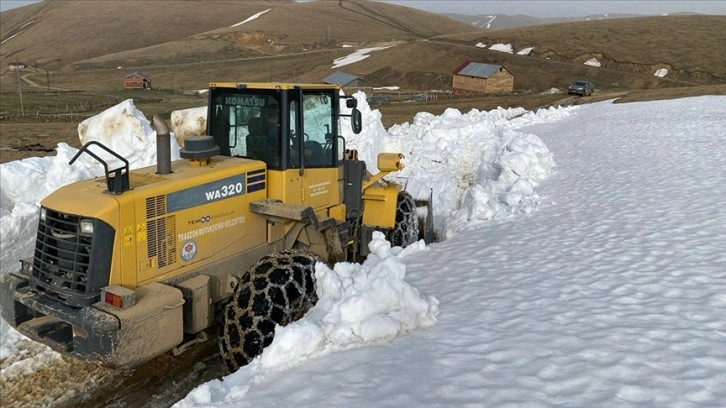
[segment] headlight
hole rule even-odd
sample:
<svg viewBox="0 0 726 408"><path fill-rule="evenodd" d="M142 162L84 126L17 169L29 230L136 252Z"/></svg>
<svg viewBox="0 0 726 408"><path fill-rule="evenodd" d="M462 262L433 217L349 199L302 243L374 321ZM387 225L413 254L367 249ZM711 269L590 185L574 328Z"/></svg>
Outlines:
<svg viewBox="0 0 726 408"><path fill-rule="evenodd" d="M93 234L93 220L87 219L83 219L81 220L80 221L80 232L83 234Z"/></svg>
<svg viewBox="0 0 726 408"><path fill-rule="evenodd" d="M40 220L44 222L46 221L46 218L47 212L46 208L41 208L40 211Z"/></svg>

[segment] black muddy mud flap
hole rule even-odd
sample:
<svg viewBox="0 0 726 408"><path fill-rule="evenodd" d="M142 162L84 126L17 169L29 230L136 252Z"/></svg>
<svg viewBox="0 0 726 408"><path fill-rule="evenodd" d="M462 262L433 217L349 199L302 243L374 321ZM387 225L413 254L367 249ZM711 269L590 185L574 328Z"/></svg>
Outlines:
<svg viewBox="0 0 726 408"><path fill-rule="evenodd" d="M140 364L171 349L183 340L183 330L182 311L183 299L180 290L154 282L136 290L137 303L122 311L104 303L78 308L70 307L54 299L30 290L27 278L20 273L0 276L0 314L10 325L30 339L46 345L61 353L71 355L93 363L115 368L129 368Z"/></svg>

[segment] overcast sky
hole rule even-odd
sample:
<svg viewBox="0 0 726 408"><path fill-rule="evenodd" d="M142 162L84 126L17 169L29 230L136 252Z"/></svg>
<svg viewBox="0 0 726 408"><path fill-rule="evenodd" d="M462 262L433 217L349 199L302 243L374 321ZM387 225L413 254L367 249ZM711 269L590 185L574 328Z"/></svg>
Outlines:
<svg viewBox="0 0 726 408"><path fill-rule="evenodd" d="M640 0L582 1L571 0L567 1L540 1L518 0L497 1L423 0L409 0L389 1L385 2L404 5L438 13L483 14L521 14L539 17L565 17L609 13L627 13L656 15L668 13L687 12L694 12L708 14L726 14L726 1L722 0L702 1L650 1ZM6 10L35 2L39 0L0 0L0 11Z"/></svg>

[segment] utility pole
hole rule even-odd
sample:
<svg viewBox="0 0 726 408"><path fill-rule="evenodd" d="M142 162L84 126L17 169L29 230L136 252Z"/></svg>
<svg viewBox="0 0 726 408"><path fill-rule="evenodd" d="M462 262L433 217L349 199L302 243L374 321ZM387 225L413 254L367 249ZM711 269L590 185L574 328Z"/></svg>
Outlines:
<svg viewBox="0 0 726 408"><path fill-rule="evenodd" d="M21 111L21 114L24 115L24 109L22 91L21 81L20 74L20 65L18 62L16 65L17 78L18 82L19 92Z"/></svg>

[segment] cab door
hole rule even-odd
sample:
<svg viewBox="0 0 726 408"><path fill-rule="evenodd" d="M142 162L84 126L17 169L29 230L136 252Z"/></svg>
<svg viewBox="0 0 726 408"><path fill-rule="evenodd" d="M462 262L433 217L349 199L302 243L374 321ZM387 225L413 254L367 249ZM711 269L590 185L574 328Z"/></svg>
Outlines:
<svg viewBox="0 0 726 408"><path fill-rule="evenodd" d="M312 207L316 211L339 204L341 199L340 194L341 173L337 158L337 132L336 107L337 99L332 90L305 90L298 88L296 93L290 99L290 126L294 127L290 133L290 146L288 171L297 174L299 184L301 204Z"/></svg>

